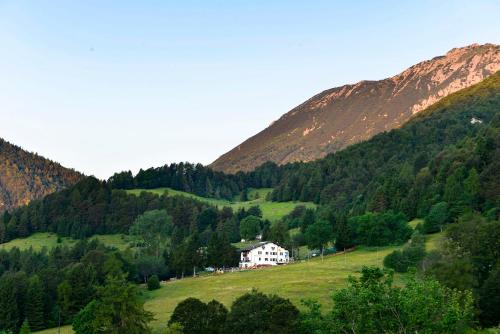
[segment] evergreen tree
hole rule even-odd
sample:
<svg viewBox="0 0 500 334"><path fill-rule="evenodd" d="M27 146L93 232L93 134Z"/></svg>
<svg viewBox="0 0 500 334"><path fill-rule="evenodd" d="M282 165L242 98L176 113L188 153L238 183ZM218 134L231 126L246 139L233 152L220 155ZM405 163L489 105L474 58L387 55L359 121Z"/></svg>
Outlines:
<svg viewBox="0 0 500 334"><path fill-rule="evenodd" d="M25 319L21 327L19 334L30 334L31 332L30 326L28 321L29 320Z"/></svg>
<svg viewBox="0 0 500 334"><path fill-rule="evenodd" d="M38 276L34 275L29 279L28 284L27 296L26 305L26 316L29 323L31 329L36 331L45 328L44 313L44 300L45 296L42 282Z"/></svg>
<svg viewBox="0 0 500 334"><path fill-rule="evenodd" d="M144 310L143 305L139 298L139 294L136 286L127 283L123 277L113 277L109 276L105 286L99 288L96 300L88 304L75 318L73 324L73 328L76 334L95 334L99 333L120 334L146 334L151 333L148 323L153 319L152 314Z"/></svg>
<svg viewBox="0 0 500 334"><path fill-rule="evenodd" d="M159 279L157 275L153 275L148 279L147 284L148 290L153 291L151 290L156 290L160 288L160 283Z"/></svg>

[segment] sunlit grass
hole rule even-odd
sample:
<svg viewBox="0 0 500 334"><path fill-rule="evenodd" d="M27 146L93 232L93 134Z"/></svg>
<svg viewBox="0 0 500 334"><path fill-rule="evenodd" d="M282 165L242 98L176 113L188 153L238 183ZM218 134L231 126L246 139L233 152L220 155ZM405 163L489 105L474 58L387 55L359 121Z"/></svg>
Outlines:
<svg viewBox="0 0 500 334"><path fill-rule="evenodd" d="M127 190L128 193L138 195L144 191L161 195L166 192L170 196L180 195L195 199L216 206L220 208L225 207L230 207L234 210L241 208L247 209L253 206L259 205L263 213L263 218L268 219L271 221L277 221L290 212L298 205L303 205L311 208L317 206L311 202L275 202L267 201L266 198L267 194L273 190L269 188L251 189L248 195L250 200L243 202L239 201L236 199L232 201L220 199L201 197L193 194L168 188L158 188L156 189L137 189Z"/></svg>

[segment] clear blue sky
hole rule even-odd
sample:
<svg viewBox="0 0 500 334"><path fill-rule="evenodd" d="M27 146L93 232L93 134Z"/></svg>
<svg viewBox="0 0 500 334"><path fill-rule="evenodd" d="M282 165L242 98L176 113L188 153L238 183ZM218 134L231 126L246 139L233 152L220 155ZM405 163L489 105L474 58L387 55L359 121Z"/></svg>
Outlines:
<svg viewBox="0 0 500 334"><path fill-rule="evenodd" d="M451 48L474 43L500 43L500 1L375 1L327 1L112 1L0 0L0 137L88 174L106 178L116 171L143 168L181 161L209 163L220 155L268 125L282 114L322 90L364 79L381 79L395 74L417 62L443 54Z"/></svg>

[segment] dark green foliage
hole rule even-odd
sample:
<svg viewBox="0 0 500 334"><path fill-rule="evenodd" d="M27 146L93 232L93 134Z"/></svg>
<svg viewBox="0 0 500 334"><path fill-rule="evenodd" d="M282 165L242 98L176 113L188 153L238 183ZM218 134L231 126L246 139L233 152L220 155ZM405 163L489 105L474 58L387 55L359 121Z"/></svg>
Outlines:
<svg viewBox="0 0 500 334"><path fill-rule="evenodd" d="M500 322L495 306L498 310L498 298L495 298L495 284L498 284L498 260L500 253L500 221L490 221L477 214L466 214L458 219L458 223L452 224L446 229L446 238L437 251L429 254L424 260L423 270L424 274L435 278L448 287L463 290L472 290L478 307L479 319L482 325L496 325Z"/></svg>
<svg viewBox="0 0 500 334"><path fill-rule="evenodd" d="M30 278L28 282L28 286L26 302L26 317L30 325L30 328L35 331L45 328L44 311L44 301L46 297L42 281L40 279L36 274Z"/></svg>
<svg viewBox="0 0 500 334"><path fill-rule="evenodd" d="M184 277L185 274L194 272L195 269L203 264L204 260L203 254L200 250L200 242L199 238L197 234L193 234L187 238L179 245L174 248L173 251L171 264L174 270L177 277Z"/></svg>
<svg viewBox="0 0 500 334"><path fill-rule="evenodd" d="M484 282L478 292L479 308L481 311L479 315L479 318L483 326L490 327L497 326L500 322L500 262L497 262L496 266L491 272L488 277Z"/></svg>
<svg viewBox="0 0 500 334"><path fill-rule="evenodd" d="M130 229L130 234L136 237L139 246L142 246L150 254L154 254L158 259L160 256L161 247L165 244L167 237L171 235L173 227L172 221L172 217L168 214L166 210L153 210L145 212L136 219Z"/></svg>
<svg viewBox="0 0 500 334"><path fill-rule="evenodd" d="M206 304L195 298L188 298L178 304L175 309L169 321L169 324L178 323L183 326L183 332L187 334L189 333L196 334L203 334L205 329Z"/></svg>
<svg viewBox="0 0 500 334"><path fill-rule="evenodd" d="M95 241L80 241L71 248L59 246L49 251L45 250L38 252L31 250L21 251L15 247L11 251L0 250L0 268L4 268L5 272L0 272L0 330L9 329L18 332L23 320L28 319L31 329L35 330L56 326L58 322L59 310L61 310L61 319L64 323L68 321L72 315L86 305L87 301L93 297L96 286L103 284L106 275L120 273L125 270L130 280L139 281L132 259Z"/></svg>
<svg viewBox="0 0 500 334"><path fill-rule="evenodd" d="M256 216L251 215L246 217L240 222L240 234L243 239L250 240L254 240L257 235L261 232L261 223L262 223L260 218Z"/></svg>
<svg viewBox="0 0 500 334"><path fill-rule="evenodd" d="M272 224L270 224L267 235L263 235L263 240L271 241L279 244L284 245L288 244L290 241L290 235L288 226L286 222L287 221L279 221Z"/></svg>
<svg viewBox="0 0 500 334"><path fill-rule="evenodd" d="M221 333L225 323L228 311L222 304L214 300L206 304L195 298L188 298L178 304L175 309L169 321L169 325L177 323L183 327L183 334L216 334Z"/></svg>
<svg viewBox="0 0 500 334"><path fill-rule="evenodd" d="M81 263L77 263L67 268L65 278L58 287L58 303L61 309L63 319L71 320L73 316L77 313L87 304L92 300L95 294L95 290L96 278L94 269Z"/></svg>
<svg viewBox="0 0 500 334"><path fill-rule="evenodd" d="M226 332L231 333L247 334L262 333L285 333L289 334L296 333L300 326L299 319L299 310L288 300L274 295L270 296L261 293L254 290L236 299L227 318L226 327Z"/></svg>
<svg viewBox="0 0 500 334"><path fill-rule="evenodd" d="M385 246L393 244L400 244L408 240L411 235L411 229L408 225L405 216L400 213L394 213L389 211L384 213L367 213L361 216L353 217L349 219L348 223L352 238L356 244L370 246Z"/></svg>
<svg viewBox="0 0 500 334"><path fill-rule="evenodd" d="M259 206L252 206L246 211L247 216L255 216L261 218L263 217L263 215L262 211Z"/></svg>
<svg viewBox="0 0 500 334"><path fill-rule="evenodd" d="M439 202L431 207L429 214L425 218L423 228L426 233L433 233L437 232L442 231L444 224L448 223L449 217L449 210L447 202Z"/></svg>
<svg viewBox="0 0 500 334"><path fill-rule="evenodd" d="M27 278L25 272L6 272L0 279L0 330L10 330L14 332L17 332L25 319L25 310L24 312L27 287Z"/></svg>
<svg viewBox="0 0 500 334"><path fill-rule="evenodd" d="M306 243L310 249L319 249L322 255L324 248L333 238L333 230L332 225L328 222L324 220L321 220L307 227L305 234L305 239Z"/></svg>
<svg viewBox="0 0 500 334"><path fill-rule="evenodd" d="M78 313L73 322L73 328L76 334L95 334L99 333L124 334L146 334L151 333L148 323L153 319L152 314L144 310L142 302L139 299L139 294L136 286L128 283L123 278L109 276L106 285L98 289L97 298L86 306L83 310Z"/></svg>
<svg viewBox="0 0 500 334"><path fill-rule="evenodd" d="M404 213L408 218L426 217L432 205L444 201L448 202L451 218L456 218L468 207L484 210L491 208L498 199L500 186L498 150L500 102L500 74L496 73L477 85L463 90L449 96L420 113L401 128L377 135L370 140L352 146L314 162L288 165L272 195L272 199L280 201L299 200L312 201L330 206L337 216L360 215L367 211L380 212L391 210ZM483 120L480 124L471 124L472 117Z"/></svg>
<svg viewBox="0 0 500 334"><path fill-rule="evenodd" d="M411 279L404 288L394 287L392 283L392 275L388 275L377 268L366 268L362 268L362 276L358 279L350 277L348 288L335 292L333 296L334 306L326 317L322 317L316 308L309 306L310 311L305 314L304 322L308 328L316 329L315 333L415 333L464 333L472 323L473 312L472 307L472 299L470 293L463 293L445 288L435 281Z"/></svg>
<svg viewBox="0 0 500 334"><path fill-rule="evenodd" d="M112 176L108 182L113 188L122 189L142 188L149 189L164 187L168 187L177 190L190 192L201 196L231 199L240 193L242 189L239 185L237 177L227 176L220 172L216 172L200 164L179 163L177 164L166 165L158 168L150 168L146 170L141 169L134 178L130 171L118 173Z"/></svg>
<svg viewBox="0 0 500 334"><path fill-rule="evenodd" d="M135 262L136 268L137 266L137 271L141 278L144 283L146 283L149 277L153 275L164 276L164 275L168 269L165 265L163 259L155 256L148 255L144 255L137 258Z"/></svg>
<svg viewBox="0 0 500 334"><path fill-rule="evenodd" d="M26 318L22 325L20 330L19 334L30 334L31 332L31 330L29 322Z"/></svg>
<svg viewBox="0 0 500 334"><path fill-rule="evenodd" d="M123 190L112 189L108 184L92 177L88 177L69 188L50 195L39 201L34 201L8 215L5 230L5 240L10 240L22 235L26 236L35 231L48 231L55 232L61 236L69 236L79 239L87 237L97 233L105 234L112 233L128 233L134 221L148 210L161 215L166 211L170 217L173 228L177 227L182 234L187 234L193 226L202 231L210 224L213 228L220 221L232 218L218 215L214 223L212 214L211 218L199 218L200 213L210 208L217 213L216 209L205 203L181 196L159 196L155 194L144 192L137 196L128 194ZM167 222L165 226L170 230L170 223ZM164 220L170 221L166 216Z"/></svg>
<svg viewBox="0 0 500 334"><path fill-rule="evenodd" d="M147 282L147 286L148 290L153 291L151 290L156 290L160 288L160 283L159 279L157 275L154 275L150 277Z"/></svg>
<svg viewBox="0 0 500 334"><path fill-rule="evenodd" d="M222 236L217 233L214 233L211 238L207 248L207 257L206 261L207 265L216 268L221 268L235 266L237 265L239 260L239 256L236 248L230 244L228 239L223 234Z"/></svg>
<svg viewBox="0 0 500 334"><path fill-rule="evenodd" d="M76 334L92 334L96 333L94 322L95 316L98 311L99 306L96 300L94 300L87 304L85 308L80 311L75 317L72 324L73 329Z"/></svg>
<svg viewBox="0 0 500 334"><path fill-rule="evenodd" d="M419 232L415 232L412 236L411 240L405 246L402 250L397 250L387 255L384 259L384 266L393 269L397 272L407 272L409 268L416 267L425 256L425 239Z"/></svg>
<svg viewBox="0 0 500 334"><path fill-rule="evenodd" d="M211 300L207 305L207 312L206 327L205 334L217 334L222 333L227 316L228 312L227 308L221 303L215 300Z"/></svg>

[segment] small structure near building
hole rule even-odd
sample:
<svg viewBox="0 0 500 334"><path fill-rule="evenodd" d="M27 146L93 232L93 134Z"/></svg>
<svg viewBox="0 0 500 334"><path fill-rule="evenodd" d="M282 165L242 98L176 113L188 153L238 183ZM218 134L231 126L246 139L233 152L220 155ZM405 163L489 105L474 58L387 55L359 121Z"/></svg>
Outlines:
<svg viewBox="0 0 500 334"><path fill-rule="evenodd" d="M272 266L277 265L286 264L290 262L289 251L275 243L271 242L260 242L241 250L240 260L239 267L244 269L245 268L254 268L262 266Z"/></svg>

